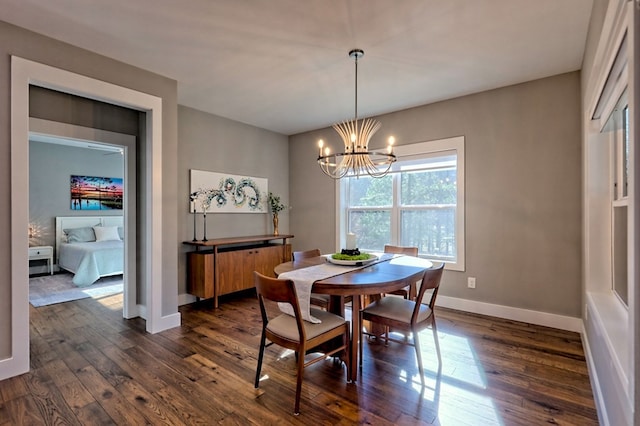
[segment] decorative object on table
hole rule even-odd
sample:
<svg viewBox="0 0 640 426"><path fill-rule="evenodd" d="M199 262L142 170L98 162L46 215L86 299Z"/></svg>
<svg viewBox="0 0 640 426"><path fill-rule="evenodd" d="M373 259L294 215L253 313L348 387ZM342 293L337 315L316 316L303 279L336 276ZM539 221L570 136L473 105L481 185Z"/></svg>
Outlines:
<svg viewBox="0 0 640 426"><path fill-rule="evenodd" d="M203 214L203 240L201 241L205 242L208 241L206 234L206 209Z"/></svg>
<svg viewBox="0 0 640 426"><path fill-rule="evenodd" d="M210 207L212 213L264 213L266 209L268 186L268 180L264 178L260 178L243 176L197 170L190 170L190 193L205 192L211 197ZM197 206L197 213L204 213L201 207Z"/></svg>
<svg viewBox="0 0 640 426"><path fill-rule="evenodd" d="M194 216L196 212L196 207L198 204L194 202L199 199L199 203L201 210L203 213L203 241L207 242L206 229L206 217L207 211L210 207L213 200L217 195L217 191L210 189L198 189L200 190L191 193L190 198L192 201L194 212ZM195 215L194 218L194 241L197 241L195 234Z"/></svg>
<svg viewBox="0 0 640 426"><path fill-rule="evenodd" d="M350 266L362 266L366 264L370 263L378 259L378 256L368 253L362 253L357 249L354 250L342 249L341 253L335 253L328 257L328 261L335 264L339 265Z"/></svg>
<svg viewBox="0 0 640 426"><path fill-rule="evenodd" d="M355 233L349 232L346 237L346 247L344 247L348 250L357 250L356 235Z"/></svg>
<svg viewBox="0 0 640 426"><path fill-rule="evenodd" d="M44 226L37 222L29 222L28 229L28 234L29 246L38 246L45 245L44 236L46 234Z"/></svg>
<svg viewBox="0 0 640 426"><path fill-rule="evenodd" d="M196 229L196 204L197 194L195 191L194 193L190 193L190 211L192 211L193 217L193 240L191 241L195 242L199 240L197 240Z"/></svg>
<svg viewBox="0 0 640 426"><path fill-rule="evenodd" d="M280 200L280 196L276 195L269 191L268 198L269 208L273 215L273 226L274 228L273 235L279 235L278 224L278 220L279 222L278 216L279 212L285 209L286 207Z"/></svg>
<svg viewBox="0 0 640 426"><path fill-rule="evenodd" d="M349 52L349 57L354 59L355 63L355 119L332 125L341 137L344 145L344 152L331 153L329 147L325 147L323 139L319 141L319 153L317 161L322 171L328 176L335 179L339 179L347 175L360 176L382 177L388 174L392 164L397 160L393 152L393 145L395 141L392 135L388 141L388 145L386 151L369 151L368 145L373 135L378 131L381 126L380 122L370 118L358 120L358 59L363 57L364 51L360 49L354 49Z"/></svg>
<svg viewBox="0 0 640 426"><path fill-rule="evenodd" d="M122 210L123 196L123 178L117 178L86 176L70 175L70 198L71 202L70 206L71 210Z"/></svg>

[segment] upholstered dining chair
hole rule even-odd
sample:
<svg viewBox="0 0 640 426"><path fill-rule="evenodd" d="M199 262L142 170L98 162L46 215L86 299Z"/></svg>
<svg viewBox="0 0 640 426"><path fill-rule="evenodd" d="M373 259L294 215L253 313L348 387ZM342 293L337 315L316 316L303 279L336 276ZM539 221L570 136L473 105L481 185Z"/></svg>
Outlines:
<svg viewBox="0 0 640 426"><path fill-rule="evenodd" d="M263 323L255 381L255 389L259 387L260 377L265 348L274 343L284 348L292 350L296 353L297 371L297 378L294 414L299 415L300 399L304 368L339 352L349 353L349 324L344 318L322 310L311 308L311 315L321 320L321 323L310 323L302 319L298 298L293 281L274 278L266 276L254 271L254 281L257 293ZM309 351L330 340L342 336L342 344L332 350L305 362L305 356ZM288 303L292 305L295 316L282 313L278 315L270 315L265 303L268 301ZM343 358L347 367L347 378L351 377L351 366L347 355ZM271 342L266 344L267 339Z"/></svg>
<svg viewBox="0 0 640 426"><path fill-rule="evenodd" d="M442 364L434 312L435 304L445 263L438 265L426 270L422 279L416 300L405 299L393 296L387 296L368 305L360 311L360 319L379 324L385 327L385 343L388 347L389 340L405 344L412 344L415 348L421 382L424 386L424 377L419 338L419 332L431 325L439 366L437 370L441 370ZM389 338L389 329L411 332L413 336L413 343L406 339L400 340ZM362 327L359 331L359 351L360 367L362 367L363 346L362 333ZM422 302L426 291L430 289L434 290L427 305Z"/></svg>
<svg viewBox="0 0 640 426"><path fill-rule="evenodd" d="M323 294L311 293L310 300L310 304L321 308L327 311L329 306L330 300L330 296ZM321 251L318 249L311 249L309 250L299 251L295 251L292 253L293 261L308 258L321 256Z"/></svg>
<svg viewBox="0 0 640 426"><path fill-rule="evenodd" d="M402 254L417 257L418 255L418 247L404 246L384 245L384 253ZM416 283L411 283L403 288L395 291L389 294L401 295L406 299L415 299L416 295Z"/></svg>

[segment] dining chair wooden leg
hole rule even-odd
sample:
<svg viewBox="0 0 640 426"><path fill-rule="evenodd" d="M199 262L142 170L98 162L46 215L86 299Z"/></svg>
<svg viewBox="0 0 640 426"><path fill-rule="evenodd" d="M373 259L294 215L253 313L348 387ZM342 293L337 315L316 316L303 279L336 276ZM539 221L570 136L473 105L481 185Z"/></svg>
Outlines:
<svg viewBox="0 0 640 426"><path fill-rule="evenodd" d="M432 324L431 326L433 334L438 362L438 371L441 371L442 367L442 361L439 342L439 338L438 337L435 317L432 313Z"/></svg>
<svg viewBox="0 0 640 426"><path fill-rule="evenodd" d="M305 358L303 354L307 351L301 350L297 362L297 376L296 393L295 402L294 415L299 415L299 410L301 395L301 391L303 376Z"/></svg>
<svg viewBox="0 0 640 426"><path fill-rule="evenodd" d="M350 349L351 347L352 342L352 338L350 334L350 330L348 330L348 333L346 337L345 335L346 341L345 346L347 347L343 353L344 358L344 362L347 368L347 383L351 383L351 376L352 378L351 372L352 368L357 368L357 366L352 365L349 360Z"/></svg>
<svg viewBox="0 0 640 426"><path fill-rule="evenodd" d="M264 330L262 333L259 352L257 367L256 372L255 382L255 386L256 390L259 386L259 383L261 370L263 359L266 340L266 336Z"/></svg>
<svg viewBox="0 0 640 426"><path fill-rule="evenodd" d="M423 365L421 356L421 352L419 338L419 333L416 329L412 334L413 334L414 346L415 346L416 356L418 362L418 366L420 377L421 382L424 387L425 382L424 377Z"/></svg>

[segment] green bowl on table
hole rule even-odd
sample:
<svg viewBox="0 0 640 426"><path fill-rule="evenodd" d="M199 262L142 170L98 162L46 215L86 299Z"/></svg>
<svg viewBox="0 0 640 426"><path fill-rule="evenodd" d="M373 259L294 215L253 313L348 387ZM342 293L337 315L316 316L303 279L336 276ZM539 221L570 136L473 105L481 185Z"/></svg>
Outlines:
<svg viewBox="0 0 640 426"><path fill-rule="evenodd" d="M340 265L355 266L361 266L374 260L377 259L377 256L367 253L361 253L359 252L346 254L344 249L341 253L335 253L330 256L328 260L332 263Z"/></svg>

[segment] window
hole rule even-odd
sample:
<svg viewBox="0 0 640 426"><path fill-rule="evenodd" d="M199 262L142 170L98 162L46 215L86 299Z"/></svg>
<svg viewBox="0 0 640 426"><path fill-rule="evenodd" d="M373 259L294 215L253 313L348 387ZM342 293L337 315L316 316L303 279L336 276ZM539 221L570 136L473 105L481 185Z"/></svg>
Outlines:
<svg viewBox="0 0 640 426"><path fill-rule="evenodd" d="M345 177L339 182L340 212L340 246L345 247L345 235L350 231L356 234L358 248L367 251L382 251L385 244L408 246L417 246L421 257L447 262L449 269L464 270L464 137L446 139L396 147L397 161L388 175L382 178L360 177Z"/></svg>
<svg viewBox="0 0 640 426"><path fill-rule="evenodd" d="M611 262L611 290L624 307L629 307L629 281L628 268L630 256L628 235L632 218L630 214L629 204L630 140L630 110L629 112L627 38L626 33L621 40L620 45L606 80L592 118L599 121L601 125L602 140L608 144L609 152L608 174L610 197Z"/></svg>
<svg viewBox="0 0 640 426"><path fill-rule="evenodd" d="M628 274L628 231L629 227L628 208L629 142L630 137L629 128L629 113L627 92L624 91L606 123L604 131L609 137L611 148L611 188L612 194L611 198L612 212L612 289L614 293L624 305L628 307L629 297Z"/></svg>

